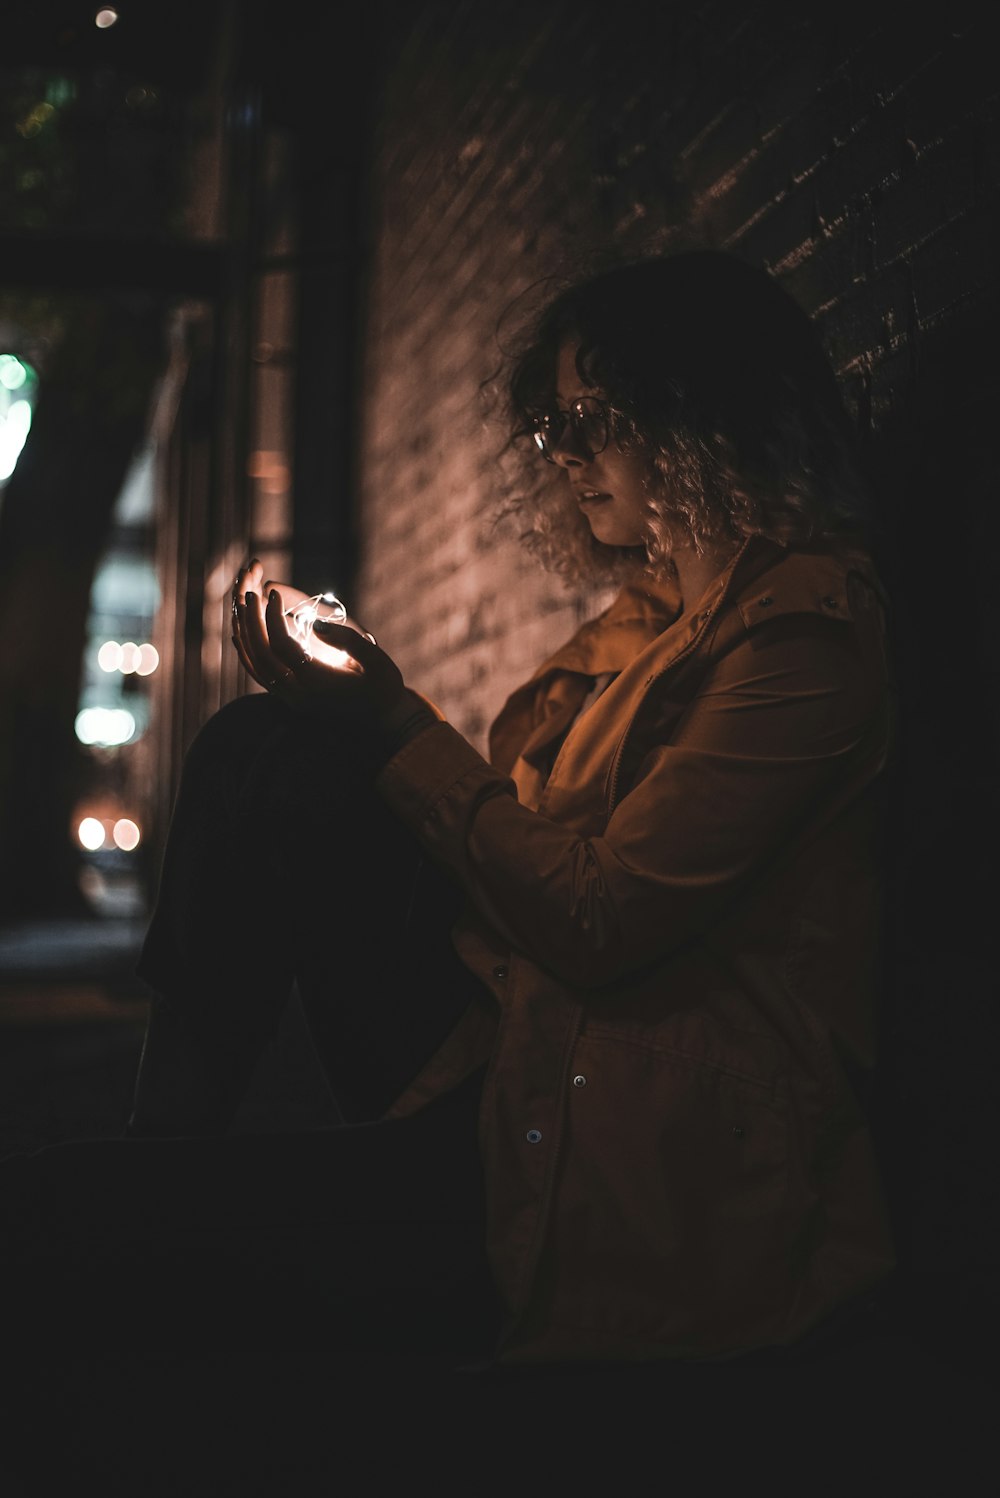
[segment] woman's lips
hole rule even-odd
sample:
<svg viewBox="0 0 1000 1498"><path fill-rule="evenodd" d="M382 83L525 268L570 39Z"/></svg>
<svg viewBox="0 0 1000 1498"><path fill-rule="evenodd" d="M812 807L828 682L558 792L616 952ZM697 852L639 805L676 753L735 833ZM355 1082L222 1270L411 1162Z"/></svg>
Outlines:
<svg viewBox="0 0 1000 1498"><path fill-rule="evenodd" d="M610 500L612 495L605 493L577 493L577 499L580 506L584 507L601 504Z"/></svg>

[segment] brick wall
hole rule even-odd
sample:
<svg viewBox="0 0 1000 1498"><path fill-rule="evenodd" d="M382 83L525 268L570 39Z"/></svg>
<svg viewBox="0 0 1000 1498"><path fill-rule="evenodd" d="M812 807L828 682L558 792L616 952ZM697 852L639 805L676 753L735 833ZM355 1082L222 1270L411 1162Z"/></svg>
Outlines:
<svg viewBox="0 0 1000 1498"><path fill-rule="evenodd" d="M419 685L478 743L505 694L604 597L569 592L491 526L496 490L490 435L480 429L476 389L496 361L496 321L508 302L542 277L613 249L633 253L702 245L726 248L770 269L818 321L861 429L877 437L908 404L923 345L942 327L974 318L996 288L997 96L985 6L828 6L818 11L793 6L478 3L455 1L388 7L371 190L372 272L368 306L359 518L362 562L353 605Z"/></svg>

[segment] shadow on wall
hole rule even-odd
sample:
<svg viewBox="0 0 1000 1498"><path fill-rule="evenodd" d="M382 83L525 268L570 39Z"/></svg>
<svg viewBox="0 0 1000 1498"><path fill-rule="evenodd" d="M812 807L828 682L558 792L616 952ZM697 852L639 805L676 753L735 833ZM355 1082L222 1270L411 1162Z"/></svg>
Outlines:
<svg viewBox="0 0 1000 1498"><path fill-rule="evenodd" d="M881 567L889 590L898 699L898 736L890 817L891 876L886 1013L876 1086L875 1117L896 1222L902 1280L929 1317L982 1329L987 1322L1000 1329L1000 1210L996 1165L1000 1100L994 1061L1000 1050L1000 1013L996 1001L994 866L1000 802L1000 714L994 609L998 526L995 416L1000 400L1000 380L993 357L999 329L995 311L974 326L956 327L922 345L909 402L873 441L873 467L884 516Z"/></svg>

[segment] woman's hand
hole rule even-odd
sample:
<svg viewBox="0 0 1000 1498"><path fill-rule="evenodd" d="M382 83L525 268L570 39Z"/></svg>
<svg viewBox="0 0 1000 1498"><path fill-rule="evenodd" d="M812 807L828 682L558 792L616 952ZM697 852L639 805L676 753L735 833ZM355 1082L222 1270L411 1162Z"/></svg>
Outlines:
<svg viewBox="0 0 1000 1498"><path fill-rule="evenodd" d="M282 613L294 615L302 605L312 605L316 617L323 617L325 605L315 606L314 597L286 583L264 579L260 562L254 558L237 574L232 593L232 639L244 669L261 686L270 691L284 675L287 666L278 658L267 637L254 648L248 630L247 593L266 602L273 590L279 594ZM360 664L348 655L321 650L317 654L329 661L333 654L337 665L348 671L360 671ZM348 619L347 623L361 636L365 633L360 626ZM308 636L301 636L304 650L308 650ZM335 605L343 618L343 605ZM300 632L292 625L293 634Z"/></svg>
<svg viewBox="0 0 1000 1498"><path fill-rule="evenodd" d="M352 626L317 617L312 630L319 647L312 651L286 612L308 596L284 584L264 584L260 563L253 561L238 574L233 595L233 641L244 667L257 683L292 707L319 718L352 726L362 735L383 736L412 711L412 702L398 667L373 639Z"/></svg>

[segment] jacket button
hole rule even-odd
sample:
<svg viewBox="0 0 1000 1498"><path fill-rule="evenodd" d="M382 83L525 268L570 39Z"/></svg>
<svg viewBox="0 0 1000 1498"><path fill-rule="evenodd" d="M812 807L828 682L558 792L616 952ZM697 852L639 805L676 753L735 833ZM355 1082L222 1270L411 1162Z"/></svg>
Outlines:
<svg viewBox="0 0 1000 1498"><path fill-rule="evenodd" d="M772 596L767 595L760 598L758 602L760 607L768 607L772 605L774 601Z"/></svg>
<svg viewBox="0 0 1000 1498"><path fill-rule="evenodd" d="M542 1137L541 1131L537 1129L531 1129L527 1131L526 1138L529 1143L535 1144L541 1141Z"/></svg>
<svg viewBox="0 0 1000 1498"><path fill-rule="evenodd" d="M587 1080L585 1076L580 1074L574 1076L572 1080L575 1087L582 1087L586 1085Z"/></svg>
<svg viewBox="0 0 1000 1498"><path fill-rule="evenodd" d="M496 980L503 981L508 975L508 969L506 965L498 964L493 968L493 976Z"/></svg>

